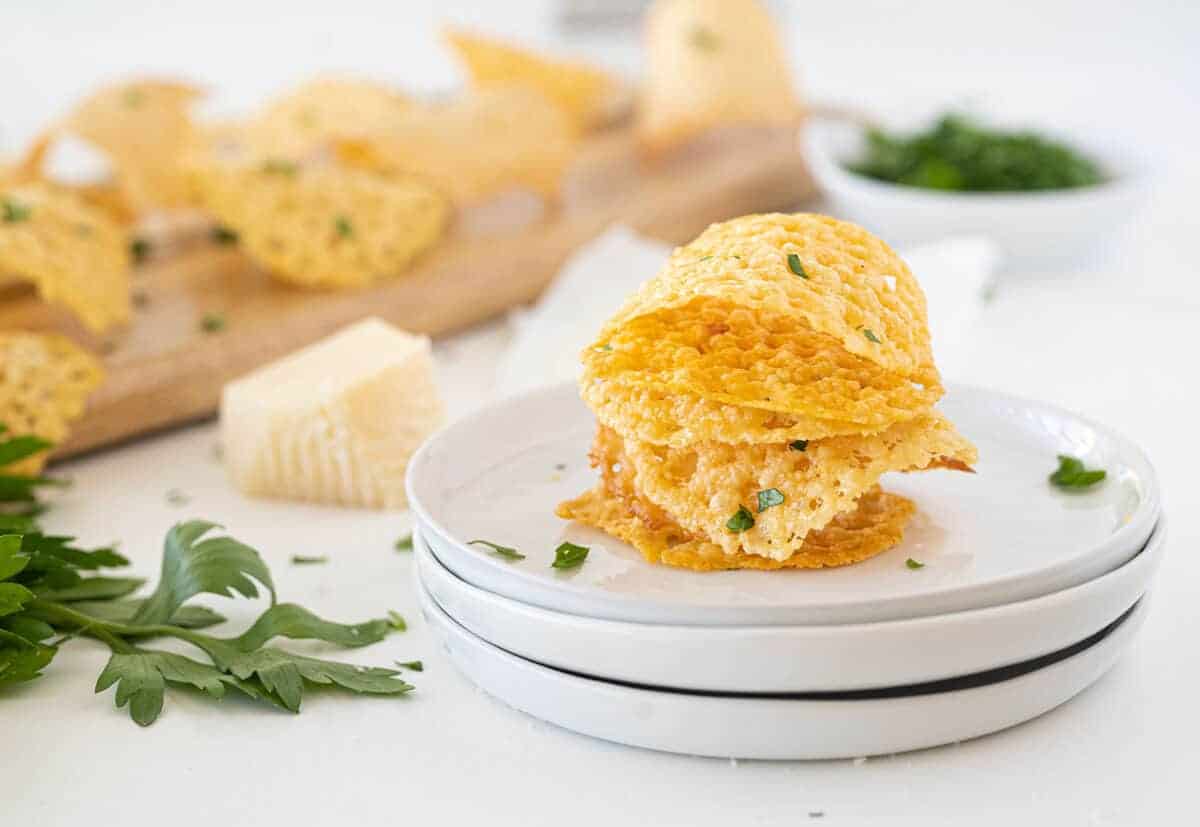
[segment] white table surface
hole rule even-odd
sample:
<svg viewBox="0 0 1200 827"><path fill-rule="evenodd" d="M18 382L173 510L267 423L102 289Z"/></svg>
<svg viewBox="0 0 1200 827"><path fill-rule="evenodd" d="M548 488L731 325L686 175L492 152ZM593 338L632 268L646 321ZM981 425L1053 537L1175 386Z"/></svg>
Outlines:
<svg viewBox="0 0 1200 827"><path fill-rule="evenodd" d="M62 466L76 480L46 521L93 544L119 539L137 574L156 577L162 535L174 521L195 515L217 520L265 553L282 595L335 619L358 620L396 608L411 628L346 658L375 665L419 658L427 665L410 697L374 699L312 694L297 718L228 698L220 711L207 699L176 690L157 724L142 730L92 689L107 652L89 640L70 643L41 680L0 699L0 823L18 825L413 824L858 824L879 821L906 824L1184 824L1195 818L1194 779L1200 767L1200 599L1200 451L1196 447L1200 300L1195 193L1200 187L1200 164L1178 153L1152 201L1121 238L1078 272L1031 274L1005 282L971 338L959 378L1067 405L1115 426L1144 444L1162 475L1172 535L1147 624L1135 646L1102 681L1065 706L1014 730L955 746L859 762L743 763L665 755L598 742L530 719L473 689L434 646L416 609L411 557L391 549L409 523L405 515L247 501L228 485L213 452L217 434L211 425L190 428ZM1064 98L1102 124L1161 141L1166 158L1197 134L1195 7L1177 4L1120 15L1114 4L1047 2L1029 10L960 14L958 5L863 3L791 14L792 47L812 89L829 97L881 103L889 94L870 85L884 65L906 65L908 90L928 96L941 90L1027 104L1029 111L1055 112ZM169 67L227 86L244 77L256 93L298 74L302 61L411 75L395 54L428 68L435 86L447 69L426 43L436 11L342 1L339 20L372 22L352 29L359 40L335 37L324 18L285 7L259 9L230 29L240 4L207 3L134 13L132 2L103 4L110 17L63 2L8 11L0 67L17 114L8 135L21 141L98 73ZM462 414L491 398L492 368L508 337L502 322L438 343L440 381L452 414ZM471 12L450 2L447 15L549 42L551 36L537 7ZM630 50L588 41L583 48L627 66ZM289 566L296 553L330 555L327 566ZM243 622L253 613L213 597L207 602ZM275 60L251 54L254 37L268 37ZM191 498L187 506L171 506L164 495L174 487ZM875 28L856 25L869 14L886 20ZM226 31L231 45L223 51L211 39ZM840 45L858 37L851 61Z"/></svg>

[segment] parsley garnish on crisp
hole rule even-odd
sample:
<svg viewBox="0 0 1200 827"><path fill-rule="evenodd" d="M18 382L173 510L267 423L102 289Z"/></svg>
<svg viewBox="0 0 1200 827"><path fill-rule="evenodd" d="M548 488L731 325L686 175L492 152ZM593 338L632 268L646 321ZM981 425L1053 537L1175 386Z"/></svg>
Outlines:
<svg viewBox="0 0 1200 827"><path fill-rule="evenodd" d="M132 258L135 264L140 264L148 257L152 250L152 246L150 242L143 238L134 238L130 243L129 250Z"/></svg>
<svg viewBox="0 0 1200 827"><path fill-rule="evenodd" d="M162 710L168 686L190 686L218 699L230 691L294 712L300 712L305 686L326 685L361 694L399 694L413 689L394 669L358 666L296 654L268 645L273 638L315 639L346 647L358 647L377 642L390 633L393 625L383 618L350 625L328 621L293 603L278 603L270 571L256 550L217 531L216 524L200 520L178 523L166 533L159 583L144 597L131 596L145 583L142 579L97 574L101 570L126 566L129 561L111 548L81 549L72 538L42 534L32 486L52 481L0 474L0 532L0 577L0 688L37 679L72 637L86 635L106 645L112 652L95 685L98 693L116 684L116 706L129 708L131 718L143 727L156 721ZM271 604L244 633L234 636L218 636L198 631L224 622L223 616L189 601L202 594L255 598L265 591ZM16 461L46 448L43 442L20 437L0 443L0 460ZM196 650L186 655L149 647L154 639L172 638Z"/></svg>
<svg viewBox="0 0 1200 827"><path fill-rule="evenodd" d="M10 199L4 199L0 201L0 218L5 223L17 223L29 220L31 216L31 207Z"/></svg>
<svg viewBox="0 0 1200 827"><path fill-rule="evenodd" d="M805 452L807 449L809 442L808 440L795 440L789 443L789 448L794 451Z"/></svg>
<svg viewBox="0 0 1200 827"><path fill-rule="evenodd" d="M790 253L787 257L788 266L792 273L804 279L810 278L805 271L798 254Z"/></svg>
<svg viewBox="0 0 1200 827"><path fill-rule="evenodd" d="M768 508L782 504L785 500L783 493L776 488L769 488L771 489L762 490L757 493L757 510L760 514Z"/></svg>
<svg viewBox="0 0 1200 827"><path fill-rule="evenodd" d="M1070 490L1080 490L1093 486L1106 478L1106 471L1098 469L1088 470L1080 459L1067 455L1058 455L1059 468L1049 475L1049 482L1060 488Z"/></svg>
<svg viewBox="0 0 1200 827"><path fill-rule="evenodd" d="M214 333L222 331L226 326L226 319L222 314L210 312L203 315L200 322L200 329L206 333Z"/></svg>
<svg viewBox="0 0 1200 827"><path fill-rule="evenodd" d="M299 168L297 164L291 161L278 159L268 159L262 163L261 168L262 172L269 174L274 174L288 176L293 176L297 173Z"/></svg>
<svg viewBox="0 0 1200 827"><path fill-rule="evenodd" d="M555 549L555 559L550 566L556 569L569 569L581 566L589 554L590 548L564 541Z"/></svg>
<svg viewBox="0 0 1200 827"><path fill-rule="evenodd" d="M525 559L525 555L518 552L515 548L499 545L486 540L477 539L468 542L468 544L477 544L487 546L497 555L511 560L518 560Z"/></svg>
<svg viewBox="0 0 1200 827"><path fill-rule="evenodd" d="M239 237L237 232L221 225L216 225L211 229L210 234L211 239L216 243L220 245L234 245L238 243Z"/></svg>
<svg viewBox="0 0 1200 827"><path fill-rule="evenodd" d="M733 533L740 533L750 529L755 525L755 519L751 512L744 505L739 507L737 511L726 523L726 528Z"/></svg>
<svg viewBox="0 0 1200 827"><path fill-rule="evenodd" d="M353 234L353 228L349 219L345 215L340 215L335 218L335 228L339 236L343 238L350 238Z"/></svg>
<svg viewBox="0 0 1200 827"><path fill-rule="evenodd" d="M925 564L914 559L910 557L906 560L905 564L907 568L913 570L917 570L923 568Z"/></svg>
<svg viewBox="0 0 1200 827"><path fill-rule="evenodd" d="M877 344L881 343L881 341L877 336L870 328L862 327L860 329L867 340Z"/></svg>
<svg viewBox="0 0 1200 827"><path fill-rule="evenodd" d="M690 41L694 47L703 51L712 51L716 49L719 43L717 36L709 29L703 26L698 25L693 27L690 33Z"/></svg>

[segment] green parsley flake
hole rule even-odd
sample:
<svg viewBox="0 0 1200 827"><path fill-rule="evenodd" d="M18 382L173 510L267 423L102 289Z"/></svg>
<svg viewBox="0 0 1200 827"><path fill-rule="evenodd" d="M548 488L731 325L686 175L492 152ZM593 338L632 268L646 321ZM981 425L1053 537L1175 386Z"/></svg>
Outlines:
<svg viewBox="0 0 1200 827"><path fill-rule="evenodd" d="M178 507L186 505L190 503L190 497L179 489L169 489L166 494L166 500L170 505Z"/></svg>
<svg viewBox="0 0 1200 827"><path fill-rule="evenodd" d="M335 218L334 226L339 236L343 238L350 238L353 234L353 228L351 223L345 215L340 215Z"/></svg>
<svg viewBox="0 0 1200 827"><path fill-rule="evenodd" d="M130 243L130 253L134 262L138 264L142 263L149 255L152 249L152 245L148 240L141 238L134 238Z"/></svg>
<svg viewBox="0 0 1200 827"><path fill-rule="evenodd" d="M17 223L29 220L31 216L31 207L10 199L4 199L0 204L0 216L4 223Z"/></svg>
<svg viewBox="0 0 1200 827"><path fill-rule="evenodd" d="M407 624L402 615L393 610L389 610L387 620L389 626L396 631L407 631Z"/></svg>
<svg viewBox="0 0 1200 827"><path fill-rule="evenodd" d="M1049 476L1049 481L1057 487L1068 490L1081 490L1093 486L1106 478L1106 471L1098 469L1088 470L1080 459L1067 455L1058 455L1059 465L1058 469Z"/></svg>
<svg viewBox="0 0 1200 827"><path fill-rule="evenodd" d="M908 558L905 563L906 567L911 570L917 570L923 568L925 564L916 560L912 558Z"/></svg>
<svg viewBox="0 0 1200 827"><path fill-rule="evenodd" d="M123 96L123 101L124 105L130 108L135 108L140 106L144 100L144 93L138 89L127 89Z"/></svg>
<svg viewBox="0 0 1200 827"><path fill-rule="evenodd" d="M798 255L794 253L790 253L787 257L788 266L792 273L802 278L807 279L809 278L805 271Z"/></svg>
<svg viewBox="0 0 1200 827"><path fill-rule="evenodd" d="M210 238L216 243L220 245L233 245L237 244L239 240L239 236L237 232L221 225L217 225L212 228L210 232Z"/></svg>
<svg viewBox="0 0 1200 827"><path fill-rule="evenodd" d="M317 556L293 555L290 562L295 565L324 564L330 559L326 556Z"/></svg>
<svg viewBox="0 0 1200 827"><path fill-rule="evenodd" d="M518 552L515 548L499 545L486 540L478 539L467 542L470 544L480 544L488 547L496 554L506 559L513 560L518 560L525 559L525 555Z"/></svg>
<svg viewBox="0 0 1200 827"><path fill-rule="evenodd" d="M862 331L865 338L874 343L880 344L881 340L877 336L870 328L863 327L859 329Z"/></svg>
<svg viewBox="0 0 1200 827"><path fill-rule="evenodd" d="M555 550L555 559L550 567L557 569L571 569L582 565L589 553L590 548L563 541Z"/></svg>
<svg viewBox="0 0 1200 827"><path fill-rule="evenodd" d="M796 440L789 443L789 448L794 451L805 452L810 440Z"/></svg>
<svg viewBox="0 0 1200 827"><path fill-rule="evenodd" d="M771 488L757 492L757 509L760 514L768 508L782 504L785 500L784 495L776 488Z"/></svg>
<svg viewBox="0 0 1200 827"><path fill-rule="evenodd" d="M222 331L226 326L226 319L222 314L210 312L204 314L200 321L200 329L206 333L214 333Z"/></svg>
<svg viewBox="0 0 1200 827"><path fill-rule="evenodd" d="M265 174L273 174L289 176L294 176L298 171L298 165L292 161L277 159L270 159L263 162L261 169Z"/></svg>
<svg viewBox="0 0 1200 827"><path fill-rule="evenodd" d="M713 32L704 26L697 25L693 27L690 33L690 42L696 48L703 51L712 51L716 49L719 44L719 40Z"/></svg>
<svg viewBox="0 0 1200 827"><path fill-rule="evenodd" d="M733 533L740 533L750 529L755 525L755 519L750 511L744 506L739 506L738 511L726 522L726 528Z"/></svg>
<svg viewBox="0 0 1200 827"><path fill-rule="evenodd" d="M413 548L413 534L410 533L397 539L394 545L395 550L400 551L411 551Z"/></svg>
<svg viewBox="0 0 1200 827"><path fill-rule="evenodd" d="M396 666L418 672L423 672L423 662L419 660L413 660L415 661L403 662L395 662Z"/></svg>

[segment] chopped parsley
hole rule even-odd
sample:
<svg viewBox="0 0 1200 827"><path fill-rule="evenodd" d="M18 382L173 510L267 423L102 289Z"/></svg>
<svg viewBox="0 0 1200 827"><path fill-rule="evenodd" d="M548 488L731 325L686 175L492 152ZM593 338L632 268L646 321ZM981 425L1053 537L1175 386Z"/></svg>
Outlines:
<svg viewBox="0 0 1200 827"><path fill-rule="evenodd" d="M294 176L298 171L298 166L295 162L279 159L269 159L264 161L261 167L262 172L269 174L273 174L289 176Z"/></svg>
<svg viewBox="0 0 1200 827"><path fill-rule="evenodd" d="M790 253L787 257L788 266L792 273L802 278L807 279L809 278L797 253Z"/></svg>
<svg viewBox="0 0 1200 827"><path fill-rule="evenodd" d="M1088 488L1100 482L1106 478L1106 471L1099 469L1088 470L1080 459L1067 455L1058 455L1059 465L1058 469L1049 476L1049 481L1054 485L1060 488L1070 490L1079 490Z"/></svg>
<svg viewBox="0 0 1200 827"><path fill-rule="evenodd" d="M17 223L29 220L31 216L31 207L10 199L5 199L0 202L0 216L4 223Z"/></svg>
<svg viewBox="0 0 1200 827"><path fill-rule="evenodd" d="M400 551L411 551L413 548L413 534L410 533L397 539L394 545L395 550Z"/></svg>
<svg viewBox="0 0 1200 827"><path fill-rule="evenodd" d="M556 569L571 569L582 565L589 553L590 548L564 541L555 549L555 559L550 566Z"/></svg>
<svg viewBox="0 0 1200 827"><path fill-rule="evenodd" d="M423 662L419 660L413 660L415 661L403 662L395 662L396 666L418 672L423 672Z"/></svg>
<svg viewBox="0 0 1200 827"><path fill-rule="evenodd" d="M329 558L325 556L292 555L291 559L291 563L295 565L324 564L328 562Z"/></svg>
<svg viewBox="0 0 1200 827"><path fill-rule="evenodd" d="M795 440L789 443L789 448L794 451L805 452L810 440Z"/></svg>
<svg viewBox="0 0 1200 827"><path fill-rule="evenodd" d="M137 264L142 263L149 255L152 250L152 246L150 242L143 238L134 238L130 243L129 249L133 261Z"/></svg>
<svg viewBox="0 0 1200 827"><path fill-rule="evenodd" d="M200 329L206 333L214 333L222 331L226 326L226 320L223 314L212 312L208 312L203 315L200 321Z"/></svg>
<svg viewBox="0 0 1200 827"><path fill-rule="evenodd" d="M210 238L216 243L220 245L233 245L237 244L239 240L239 236L237 232L221 225L215 225L210 232Z"/></svg>
<svg viewBox="0 0 1200 827"><path fill-rule="evenodd" d="M870 328L862 327L860 329L867 340L877 344L881 344L881 340L877 336Z"/></svg>
<svg viewBox="0 0 1200 827"><path fill-rule="evenodd" d="M744 505L740 505L737 511L726 523L726 528L733 533L740 533L750 529L755 525L755 519L751 512Z"/></svg>
<svg viewBox="0 0 1200 827"><path fill-rule="evenodd" d="M525 556L512 547L506 547L486 540L478 539L470 541L468 544L477 544L487 546L496 554L506 559L513 560L518 560L525 559Z"/></svg>
<svg viewBox="0 0 1200 827"><path fill-rule="evenodd" d="M165 498L169 505L179 507L189 504L191 500L187 494L178 489L171 489L166 492Z"/></svg>
<svg viewBox="0 0 1200 827"><path fill-rule="evenodd" d="M397 631L405 631L407 628L407 624L403 616L393 610L389 610L387 613L387 622L390 627Z"/></svg>
<svg viewBox="0 0 1200 827"><path fill-rule="evenodd" d="M768 508L782 504L785 500L784 495L776 488L771 488L762 490L757 493L757 509L760 514Z"/></svg>
<svg viewBox="0 0 1200 827"><path fill-rule="evenodd" d="M923 568L925 564L914 559L910 557L906 560L905 564L908 569L913 570L917 570Z"/></svg>
<svg viewBox="0 0 1200 827"><path fill-rule="evenodd" d="M335 218L334 226L339 236L343 238L350 238L353 234L353 227L349 219L345 215L340 215Z"/></svg>
<svg viewBox="0 0 1200 827"><path fill-rule="evenodd" d="M690 43L696 48L703 51L713 51L719 46L719 40L715 34L709 29L703 26L698 25L693 27L690 33Z"/></svg>

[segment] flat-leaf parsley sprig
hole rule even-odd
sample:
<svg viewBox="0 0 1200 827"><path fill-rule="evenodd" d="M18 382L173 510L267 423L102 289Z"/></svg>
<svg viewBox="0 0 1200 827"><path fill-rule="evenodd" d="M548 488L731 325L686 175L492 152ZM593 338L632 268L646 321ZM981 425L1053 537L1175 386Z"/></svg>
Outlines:
<svg viewBox="0 0 1200 827"><path fill-rule="evenodd" d="M96 572L128 565L128 560L111 548L88 550L75 547L73 538L44 534L37 523L38 509L29 478L0 474L0 498L8 507L0 516L0 688L37 679L67 641L80 634L104 642L112 653L96 684L97 693L115 685L117 707L128 706L132 719L145 727L160 716L167 685L191 686L219 699L231 688L255 700L298 713L307 685L331 685L359 694L394 695L412 690L396 669L360 666L299 655L268 645L275 638L319 640L346 647L360 647L382 640L395 626L385 618L349 625L328 621L295 604L277 602L269 568L256 550L228 536L215 534L216 524L198 519L177 524L166 534L160 580L147 598L131 597L145 582L138 578L106 576ZM225 621L221 614L188 602L202 593L253 598L266 591L272 603L243 634L221 638L199 631ZM183 641L198 650L203 659L147 648L146 642L165 636ZM0 442L0 458L22 452ZM39 477L37 485L54 482Z"/></svg>

